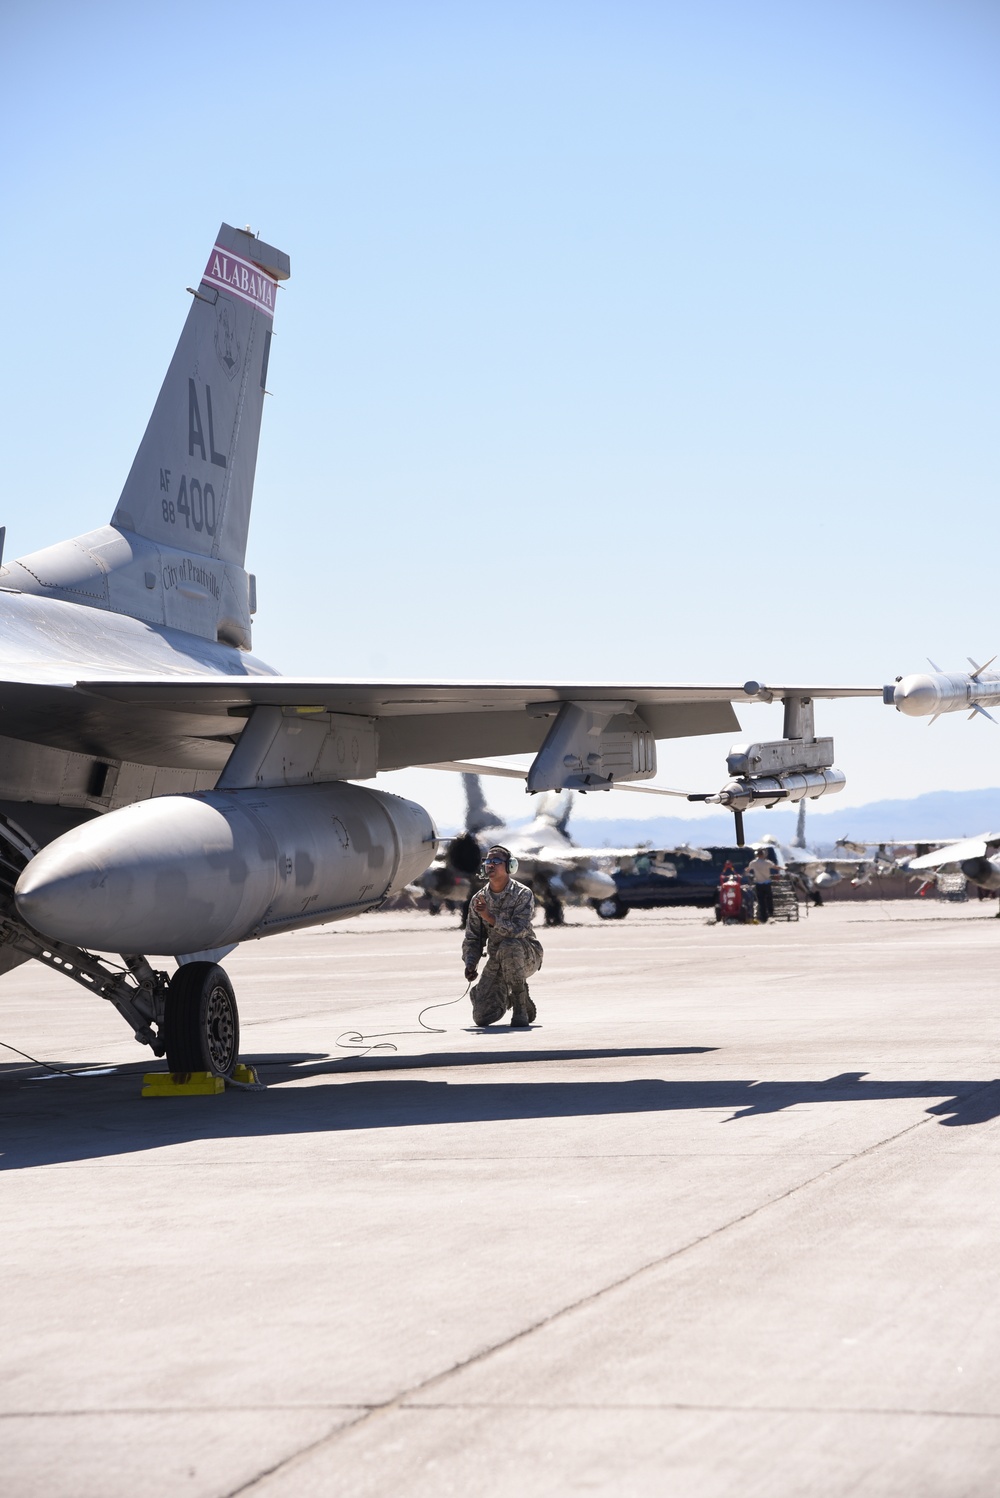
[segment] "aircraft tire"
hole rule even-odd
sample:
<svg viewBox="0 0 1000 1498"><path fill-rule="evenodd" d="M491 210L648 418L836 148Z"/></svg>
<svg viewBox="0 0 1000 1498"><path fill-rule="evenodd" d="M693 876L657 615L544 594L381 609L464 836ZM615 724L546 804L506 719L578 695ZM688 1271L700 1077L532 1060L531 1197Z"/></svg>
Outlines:
<svg viewBox="0 0 1000 1498"><path fill-rule="evenodd" d="M195 962L181 965L170 982L166 996L163 1032L168 1068L172 1072L206 1071L219 1076L231 1075L239 1055L239 1017L234 992L230 981L222 966L206 962Z"/></svg>
<svg viewBox="0 0 1000 1498"><path fill-rule="evenodd" d="M602 919L623 919L628 913L629 908L617 895L594 903L597 913Z"/></svg>

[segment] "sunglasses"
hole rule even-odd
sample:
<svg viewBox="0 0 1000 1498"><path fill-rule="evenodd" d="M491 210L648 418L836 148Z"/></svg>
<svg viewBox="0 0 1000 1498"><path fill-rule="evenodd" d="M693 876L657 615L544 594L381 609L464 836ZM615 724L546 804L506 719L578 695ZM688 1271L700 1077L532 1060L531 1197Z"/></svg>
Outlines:
<svg viewBox="0 0 1000 1498"><path fill-rule="evenodd" d="M488 858L483 861L483 867L486 868L494 867L506 863L506 859L502 858Z"/></svg>

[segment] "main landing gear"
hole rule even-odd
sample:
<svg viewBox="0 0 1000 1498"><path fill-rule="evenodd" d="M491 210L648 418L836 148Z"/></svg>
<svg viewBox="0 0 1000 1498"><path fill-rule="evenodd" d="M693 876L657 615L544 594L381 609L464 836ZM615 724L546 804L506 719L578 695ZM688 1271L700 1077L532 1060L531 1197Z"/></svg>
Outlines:
<svg viewBox="0 0 1000 1498"><path fill-rule="evenodd" d="M0 916L0 947L6 946L55 970L115 1005L141 1044L149 1045L156 1056L165 1056L170 1073L205 1071L221 1077L231 1076L239 1057L239 1016L232 985L222 966L207 962L183 963L172 977L151 967L147 959L138 954L122 955L123 968L82 949L47 940L10 914Z"/></svg>
<svg viewBox="0 0 1000 1498"><path fill-rule="evenodd" d="M239 1054L239 1017L233 989L226 972L217 964L201 961L181 964L173 976L153 969L145 955L124 954L119 965L84 949L46 939L19 918L14 899L14 887L23 867L38 849L24 834L0 815L0 974L31 957L113 1004L132 1029L136 1039L166 1060L170 1073L209 1072L218 1077L232 1077Z"/></svg>

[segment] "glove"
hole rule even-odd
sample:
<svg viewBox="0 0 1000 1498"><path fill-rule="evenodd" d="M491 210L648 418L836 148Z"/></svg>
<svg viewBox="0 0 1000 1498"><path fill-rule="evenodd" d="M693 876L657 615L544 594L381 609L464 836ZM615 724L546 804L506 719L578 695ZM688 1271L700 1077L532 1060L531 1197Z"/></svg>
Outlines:
<svg viewBox="0 0 1000 1498"><path fill-rule="evenodd" d="M467 981L471 983L476 978L478 969L477 966L466 966L464 974Z"/></svg>

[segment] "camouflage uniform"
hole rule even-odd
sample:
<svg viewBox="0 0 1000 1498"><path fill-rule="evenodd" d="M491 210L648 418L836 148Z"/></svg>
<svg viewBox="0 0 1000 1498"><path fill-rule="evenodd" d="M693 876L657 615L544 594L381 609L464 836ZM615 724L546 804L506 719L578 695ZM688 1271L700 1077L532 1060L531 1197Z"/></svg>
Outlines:
<svg viewBox="0 0 1000 1498"><path fill-rule="evenodd" d="M511 878L500 894L493 892L488 885L481 891L495 924L490 926L474 908L470 908L462 954L466 968L476 967L486 946L487 963L482 976L471 992L474 1024L484 1026L495 1023L511 1008L526 1010L530 1021L535 1018L535 1009L528 992L526 979L539 970L542 963L542 948L532 930L534 896L527 886Z"/></svg>

